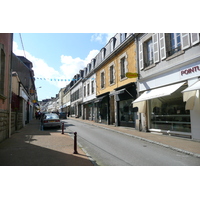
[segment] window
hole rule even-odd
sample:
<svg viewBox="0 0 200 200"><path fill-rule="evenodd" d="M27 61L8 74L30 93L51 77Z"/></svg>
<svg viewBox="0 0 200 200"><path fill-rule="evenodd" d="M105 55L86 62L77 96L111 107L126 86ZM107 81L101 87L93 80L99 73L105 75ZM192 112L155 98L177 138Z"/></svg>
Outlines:
<svg viewBox="0 0 200 200"><path fill-rule="evenodd" d="M121 43L126 39L126 33L121 33L120 35L120 39Z"/></svg>
<svg viewBox="0 0 200 200"><path fill-rule="evenodd" d="M103 89L105 86L105 72L103 70L101 73L101 88Z"/></svg>
<svg viewBox="0 0 200 200"><path fill-rule="evenodd" d="M126 74L128 71L128 63L127 59L128 57L126 52L122 54L119 58L119 68L118 69L120 73L119 77L120 75L120 80L125 79L126 78Z"/></svg>
<svg viewBox="0 0 200 200"><path fill-rule="evenodd" d="M110 43L111 47L110 45L111 49L111 53L114 49L115 45L115 38L113 38L115 37L111 38Z"/></svg>
<svg viewBox="0 0 200 200"><path fill-rule="evenodd" d="M94 81L95 80L91 81L91 92L93 95L94 91Z"/></svg>
<svg viewBox="0 0 200 200"><path fill-rule="evenodd" d="M92 59L91 64L91 68L94 69L95 67L95 59Z"/></svg>
<svg viewBox="0 0 200 200"><path fill-rule="evenodd" d="M121 79L125 78L125 57L123 57L122 59L121 57L121 61L120 64L121 62L120 67L121 75Z"/></svg>
<svg viewBox="0 0 200 200"><path fill-rule="evenodd" d="M89 97L90 91L90 84L88 82L87 87L87 94Z"/></svg>
<svg viewBox="0 0 200 200"><path fill-rule="evenodd" d="M5 64L5 55L4 51L1 47L1 43L0 45L0 94L3 95L4 95L4 78Z"/></svg>
<svg viewBox="0 0 200 200"><path fill-rule="evenodd" d="M101 55L102 61L104 60L105 56L105 49L104 47L101 51Z"/></svg>
<svg viewBox="0 0 200 200"><path fill-rule="evenodd" d="M114 82L114 66L112 66L114 65L110 66L110 84L113 84Z"/></svg>
<svg viewBox="0 0 200 200"><path fill-rule="evenodd" d="M145 47L146 51L145 54L146 52L145 59L145 67L147 67L152 64L153 64L153 47L152 38L150 39L149 40L145 42Z"/></svg>
<svg viewBox="0 0 200 200"><path fill-rule="evenodd" d="M84 86L84 98L86 95L86 86Z"/></svg>
<svg viewBox="0 0 200 200"><path fill-rule="evenodd" d="M177 52L181 50L181 38L180 33L171 33L169 34L169 38L170 42L169 40L170 46L168 52L168 56L170 56Z"/></svg>

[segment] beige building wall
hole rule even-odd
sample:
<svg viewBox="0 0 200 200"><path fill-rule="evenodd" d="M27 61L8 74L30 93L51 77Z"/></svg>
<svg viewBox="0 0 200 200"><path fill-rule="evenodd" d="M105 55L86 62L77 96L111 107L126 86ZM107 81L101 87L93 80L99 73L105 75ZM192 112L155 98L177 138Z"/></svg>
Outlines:
<svg viewBox="0 0 200 200"><path fill-rule="evenodd" d="M97 83L96 94L97 96L105 93L113 91L115 89L132 82L136 82L136 78L129 78L125 77L124 79L121 79L120 74L120 59L125 56L126 58L126 72L130 72L134 73L137 72L136 67L136 46L134 42L133 42L130 44L120 52L116 54L116 56L108 61L107 63L96 72L96 85ZM109 70L111 65L114 65L114 83L112 84L110 84L110 72ZM105 73L105 86L102 90L101 85L101 72L104 71Z"/></svg>

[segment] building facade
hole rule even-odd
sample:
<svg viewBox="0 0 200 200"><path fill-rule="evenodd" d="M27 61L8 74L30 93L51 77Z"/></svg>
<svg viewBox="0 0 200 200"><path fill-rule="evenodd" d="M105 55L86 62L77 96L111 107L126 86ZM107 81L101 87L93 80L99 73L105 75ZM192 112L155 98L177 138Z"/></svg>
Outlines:
<svg viewBox="0 0 200 200"><path fill-rule="evenodd" d="M96 57L97 65L95 69L96 77L96 97L95 104L97 116L96 117L96 121L101 123L112 124L119 126L126 126L135 127L135 120L137 117L137 115L131 104L137 95L136 84L136 78L131 79L126 77L126 73L129 72L135 73L137 71L136 66L136 50L135 39L134 34L126 33L119 33L114 36L100 52Z"/></svg>
<svg viewBox="0 0 200 200"><path fill-rule="evenodd" d="M83 102L82 106L83 114L83 119L90 120L92 120L92 122L95 118L94 102L96 98L96 74L94 73L95 65L95 59L96 58L92 59L91 63L88 64L87 67L84 68L83 85Z"/></svg>
<svg viewBox="0 0 200 200"><path fill-rule="evenodd" d="M80 70L79 74L76 74L73 79L73 84L70 89L70 99L71 103L70 108L70 115L73 117L82 117L82 99L83 99L82 95L83 91L82 86L83 70Z"/></svg>
<svg viewBox="0 0 200 200"><path fill-rule="evenodd" d="M12 52L13 34L7 33L0 33L0 142L7 138L11 136L11 100L12 96L11 89L11 70Z"/></svg>
<svg viewBox="0 0 200 200"><path fill-rule="evenodd" d="M195 139L200 139L200 125L199 121L200 117L200 103L199 94L200 84L199 80L200 74L200 46L199 33L148 33L144 34L137 34L138 66L139 77L138 84L139 96L133 103L133 107L139 108L138 128L143 131L159 132L169 134L181 135Z"/></svg>

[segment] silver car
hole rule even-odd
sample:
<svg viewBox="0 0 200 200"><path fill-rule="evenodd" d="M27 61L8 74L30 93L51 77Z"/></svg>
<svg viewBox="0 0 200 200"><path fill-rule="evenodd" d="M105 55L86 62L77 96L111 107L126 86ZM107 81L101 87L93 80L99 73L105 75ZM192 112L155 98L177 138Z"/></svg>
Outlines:
<svg viewBox="0 0 200 200"><path fill-rule="evenodd" d="M42 123L43 128L50 127L57 127L61 128L61 123L58 115L54 113L47 113L46 115L45 113L41 120L41 125Z"/></svg>

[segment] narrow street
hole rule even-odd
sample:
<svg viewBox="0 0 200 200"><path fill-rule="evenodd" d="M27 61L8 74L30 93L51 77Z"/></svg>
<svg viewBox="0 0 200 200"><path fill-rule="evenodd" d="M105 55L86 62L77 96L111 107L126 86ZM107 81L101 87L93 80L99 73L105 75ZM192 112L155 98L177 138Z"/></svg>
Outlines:
<svg viewBox="0 0 200 200"><path fill-rule="evenodd" d="M78 143L83 147L96 163L97 165L104 166L191 166L200 165L200 160L199 158L182 153L173 150L154 144L136 139L132 137L108 130L95 126L70 119L66 119L65 122L66 131L70 134L77 131L78 139Z"/></svg>

